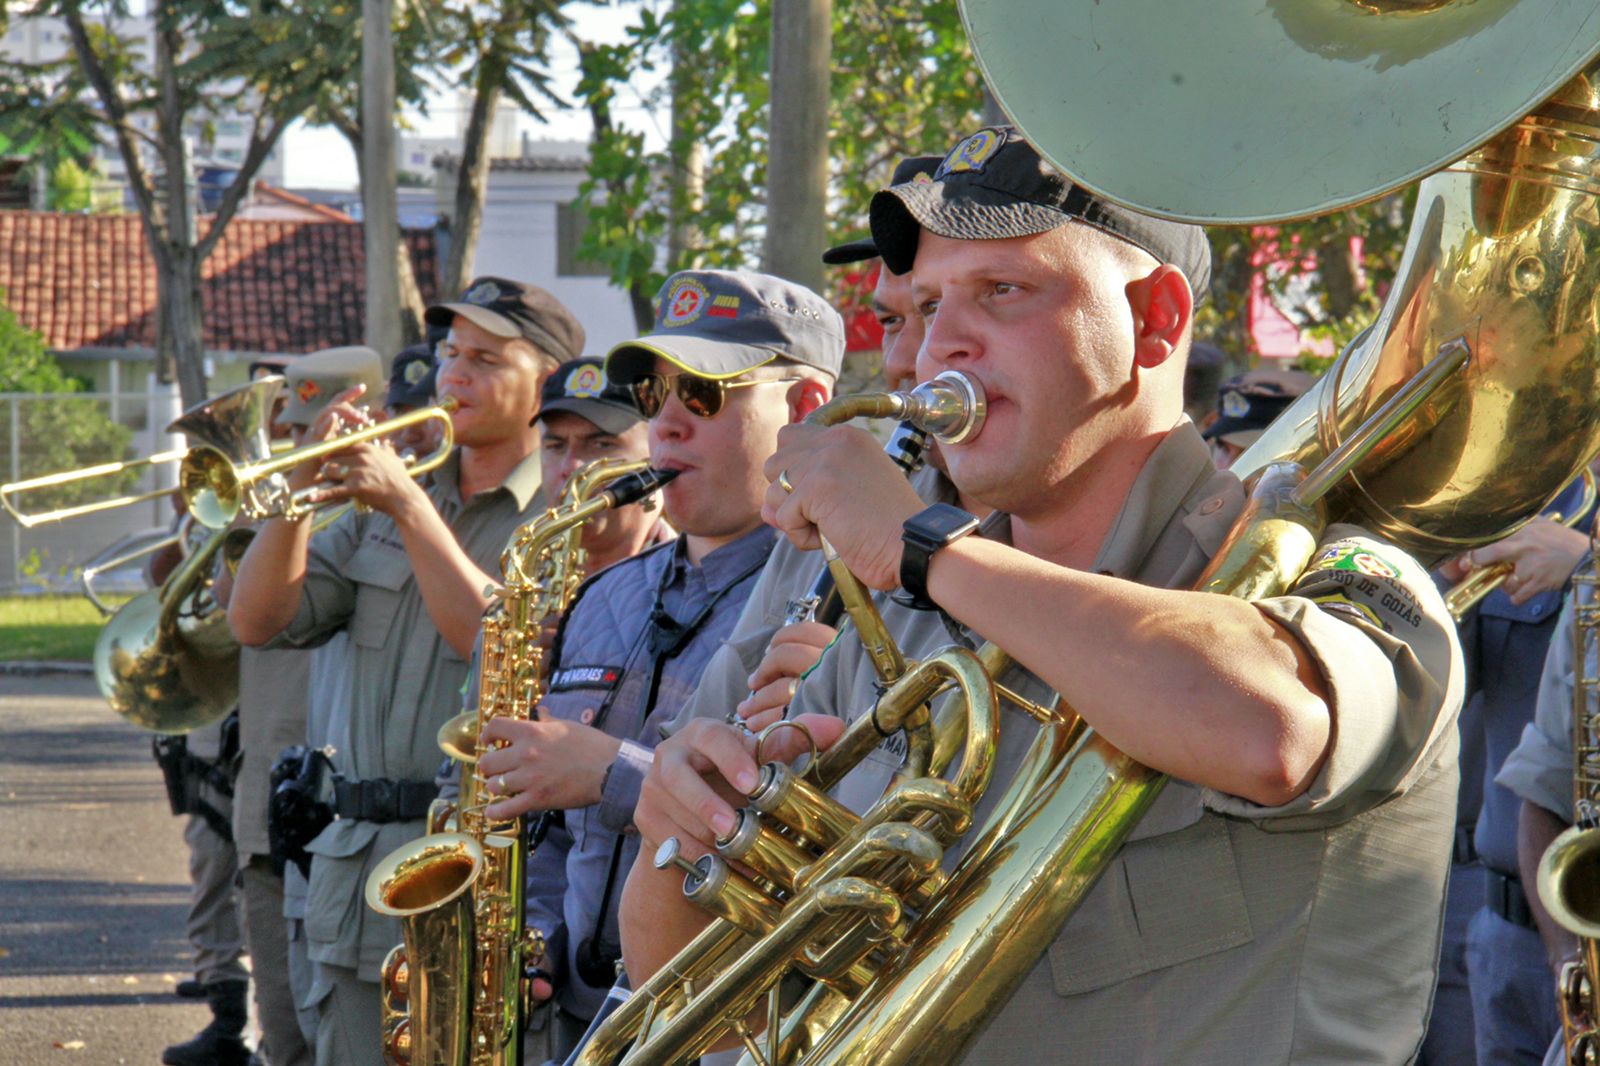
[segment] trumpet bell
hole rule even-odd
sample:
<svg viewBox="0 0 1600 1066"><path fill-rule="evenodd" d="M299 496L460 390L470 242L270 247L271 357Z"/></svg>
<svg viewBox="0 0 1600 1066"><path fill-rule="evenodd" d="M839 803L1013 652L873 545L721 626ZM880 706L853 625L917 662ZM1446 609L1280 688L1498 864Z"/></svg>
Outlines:
<svg viewBox="0 0 1600 1066"><path fill-rule="evenodd" d="M1289 219L1349 207L1431 173L1531 111L1600 53L1596 0L1259 0L1230 4L1172 3L1168 0L959 0L978 63L1002 107L1051 163L1099 195L1152 214L1204 223L1254 223Z"/></svg>
<svg viewBox="0 0 1600 1066"><path fill-rule="evenodd" d="M223 611L173 621L159 590L151 589L121 607L101 630L94 652L94 672L100 691L119 715L136 725L162 734L180 734L214 723L227 715L237 703L239 647L229 633Z"/></svg>

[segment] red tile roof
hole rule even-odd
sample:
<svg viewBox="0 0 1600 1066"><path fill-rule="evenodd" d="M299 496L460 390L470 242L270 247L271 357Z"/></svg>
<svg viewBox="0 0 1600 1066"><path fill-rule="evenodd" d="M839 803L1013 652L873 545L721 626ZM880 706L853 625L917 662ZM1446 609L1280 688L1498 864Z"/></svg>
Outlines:
<svg viewBox="0 0 1600 1066"><path fill-rule="evenodd" d="M363 334L364 255L362 245L363 226L342 222L235 221L230 224L202 269L201 293L205 319L204 342L209 350L295 353L360 342ZM0 210L0 297L25 325L41 333L50 349L153 347L155 339L156 274L139 218L133 215L94 216ZM439 282L434 232L408 230L406 237L424 300L435 297Z"/></svg>

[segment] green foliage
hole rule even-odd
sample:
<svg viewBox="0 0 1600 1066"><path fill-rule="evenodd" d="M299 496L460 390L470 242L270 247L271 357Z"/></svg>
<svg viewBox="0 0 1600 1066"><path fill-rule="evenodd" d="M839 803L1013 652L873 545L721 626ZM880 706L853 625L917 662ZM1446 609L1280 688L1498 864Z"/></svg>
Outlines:
<svg viewBox="0 0 1600 1066"><path fill-rule="evenodd" d="M69 157L57 164L50 174L49 189L49 208L56 211L85 212L91 209L93 202L93 172L81 166Z"/></svg>
<svg viewBox="0 0 1600 1066"><path fill-rule="evenodd" d="M618 45L581 44L579 98L590 111L596 131L582 196L590 222L579 254L607 265L615 283L650 295L667 272L689 266L744 267L758 265L763 250L769 107L770 0L700 0L644 10ZM983 94L954 0L860 0L835 6L830 111L830 237L840 241L861 233L871 193L886 183L896 162L905 155L941 153L979 121ZM663 151L646 152L644 132L616 122L613 105L640 97L651 107L673 111L672 137ZM704 152L703 189L696 198L682 178L694 150ZM675 218L687 232L683 247L659 265L657 249L666 242Z"/></svg>
<svg viewBox="0 0 1600 1066"><path fill-rule="evenodd" d="M13 416L18 419L15 436L20 446L17 461L18 474L24 479L127 458L133 431L111 420L97 401L70 395L84 390L84 382L66 373L47 351L42 338L22 325L8 308L0 303L0 474L10 481L12 462ZM32 511L72 505L130 490L139 479L132 473L55 487L28 494L24 509ZM6 394L30 394L18 403L6 402Z"/></svg>

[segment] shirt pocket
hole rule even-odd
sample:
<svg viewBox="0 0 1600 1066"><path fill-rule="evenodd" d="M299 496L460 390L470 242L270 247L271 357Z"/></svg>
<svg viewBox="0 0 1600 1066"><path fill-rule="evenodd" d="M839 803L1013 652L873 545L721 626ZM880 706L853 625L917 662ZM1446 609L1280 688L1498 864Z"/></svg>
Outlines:
<svg viewBox="0 0 1600 1066"><path fill-rule="evenodd" d="M348 577L360 584L349 629L352 641L359 646L370 649L385 647L400 610L405 587L412 576L411 566L403 550L384 543L368 540L353 554L347 566Z"/></svg>
<svg viewBox="0 0 1600 1066"><path fill-rule="evenodd" d="M1056 992L1064 997L1090 992L1247 943L1254 938L1226 820L1209 815L1186 829L1128 844L1047 953Z"/></svg>

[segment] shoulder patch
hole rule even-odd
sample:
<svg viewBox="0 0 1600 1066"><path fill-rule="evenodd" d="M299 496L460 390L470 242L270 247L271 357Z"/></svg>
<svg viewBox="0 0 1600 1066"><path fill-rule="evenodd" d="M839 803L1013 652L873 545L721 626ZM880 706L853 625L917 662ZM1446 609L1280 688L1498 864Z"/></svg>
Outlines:
<svg viewBox="0 0 1600 1066"><path fill-rule="evenodd" d="M1294 585L1290 594L1309 598L1325 611L1394 634L1410 634L1422 628L1425 610L1418 597L1405 582L1401 565L1378 554L1377 545L1363 539L1347 539L1330 543L1318 551L1308 569Z"/></svg>

